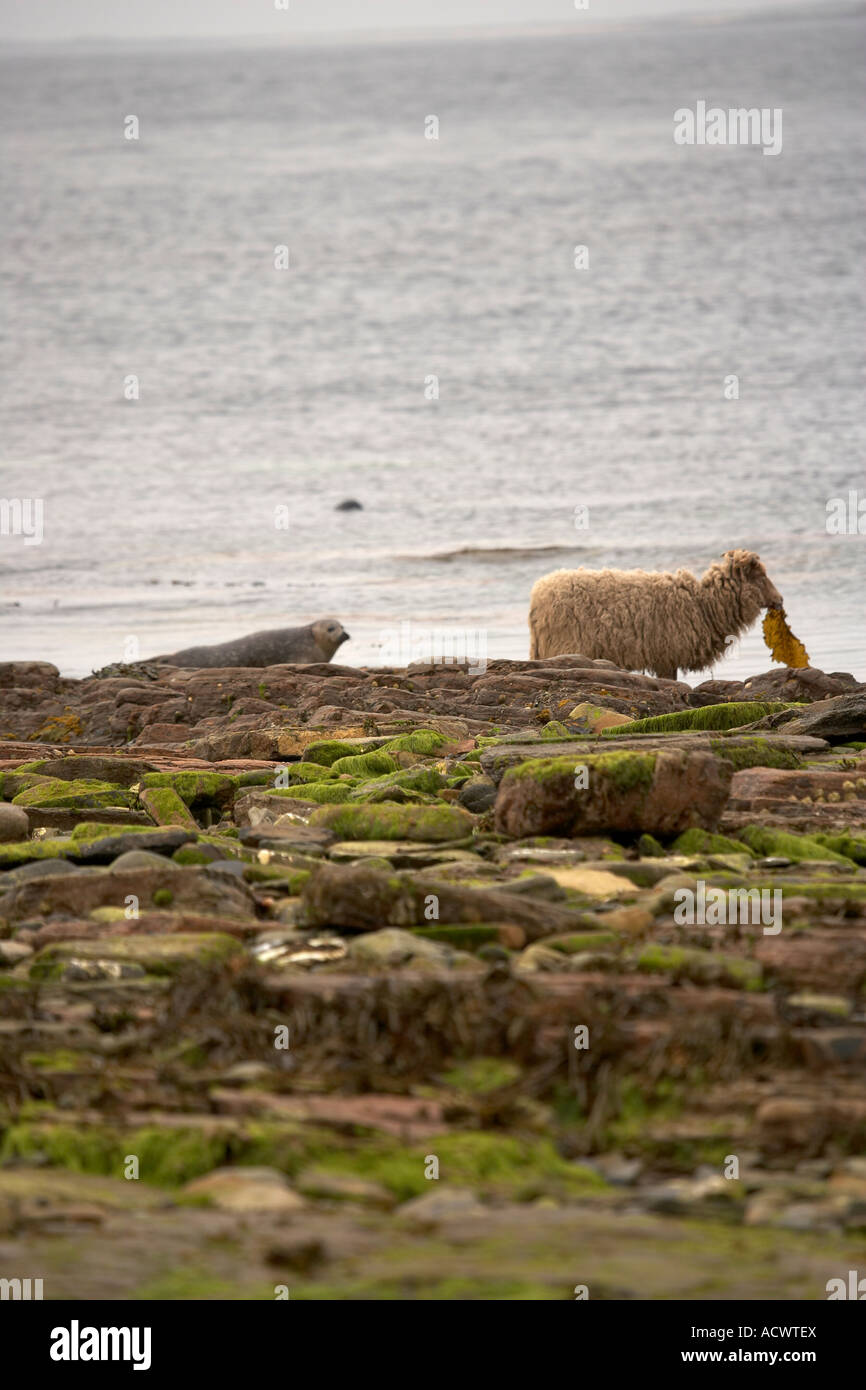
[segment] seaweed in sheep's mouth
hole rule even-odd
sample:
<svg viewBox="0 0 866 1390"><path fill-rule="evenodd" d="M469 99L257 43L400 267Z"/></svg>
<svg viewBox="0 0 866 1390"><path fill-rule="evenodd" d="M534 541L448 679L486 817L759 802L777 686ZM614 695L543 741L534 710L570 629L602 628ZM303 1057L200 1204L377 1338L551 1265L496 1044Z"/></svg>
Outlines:
<svg viewBox="0 0 866 1390"><path fill-rule="evenodd" d="M764 618L762 626L765 642L771 653L773 660L792 668L802 668L811 665L805 648L792 632L788 625L784 608L780 606L769 608Z"/></svg>

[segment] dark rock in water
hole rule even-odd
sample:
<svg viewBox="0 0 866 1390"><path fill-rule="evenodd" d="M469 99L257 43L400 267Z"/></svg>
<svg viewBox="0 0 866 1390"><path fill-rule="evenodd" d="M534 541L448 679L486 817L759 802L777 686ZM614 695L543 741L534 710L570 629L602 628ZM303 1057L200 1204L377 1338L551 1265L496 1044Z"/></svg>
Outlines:
<svg viewBox="0 0 866 1390"><path fill-rule="evenodd" d="M363 510L362 504L355 499L350 498L342 501L335 506L335 510L344 511Z"/></svg>

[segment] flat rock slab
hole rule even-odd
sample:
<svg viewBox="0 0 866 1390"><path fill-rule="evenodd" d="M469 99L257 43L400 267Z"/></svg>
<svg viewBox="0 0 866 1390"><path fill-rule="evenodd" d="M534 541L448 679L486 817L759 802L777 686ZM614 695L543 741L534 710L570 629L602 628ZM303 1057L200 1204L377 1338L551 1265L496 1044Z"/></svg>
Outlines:
<svg viewBox="0 0 866 1390"><path fill-rule="evenodd" d="M32 769L41 775L66 781L82 779L91 779L110 783L128 788L138 782L147 773L157 771L156 767L150 762L133 757L98 753L80 754L35 760L40 764Z"/></svg>
<svg viewBox="0 0 866 1390"><path fill-rule="evenodd" d="M786 722L784 727L786 732L812 735L837 741L846 738L853 738L858 741L866 736L866 688L855 692L816 702L796 714L794 718Z"/></svg>
<svg viewBox="0 0 866 1390"><path fill-rule="evenodd" d="M224 933L173 933L165 936L135 935L63 941L42 949L32 963L30 969L33 978L49 978L53 967L71 960L98 961L105 960L139 965L148 973L159 974L172 973L191 961L201 964L227 960L234 954L242 954L242 947L231 937Z"/></svg>
<svg viewBox="0 0 866 1390"><path fill-rule="evenodd" d="M153 818L145 812L132 809L109 807L100 807L96 809L74 809L25 807L28 817L31 830L47 828L68 832L80 824L98 823L108 825L113 824L126 826L139 825L143 828L154 826Z"/></svg>
<svg viewBox="0 0 866 1390"><path fill-rule="evenodd" d="M155 907L188 908L195 911L236 918L254 915L254 896L243 881L225 876L215 877L198 868L180 868L167 861L165 869L143 869L118 872L85 869L19 883L3 892L3 881L0 877L0 917L12 922L61 914L86 917L89 912L99 907L114 907L122 912L129 897L133 897L142 911Z"/></svg>
<svg viewBox="0 0 866 1390"><path fill-rule="evenodd" d="M499 888L471 889L452 882L429 878L421 879L369 868L322 865L305 884L302 893L304 921L310 926L330 926L356 931L374 931L384 927L431 926L430 903L436 901L439 921L454 923L506 923L524 928L528 941L555 931L566 932L584 928L589 920L595 926L595 919L561 905Z"/></svg>
<svg viewBox="0 0 866 1390"><path fill-rule="evenodd" d="M726 747L754 746L757 737L771 749L803 755L825 752L830 745L822 738L769 731L756 736L702 731L689 731L667 734L648 734L617 737L579 738L562 742L540 739L512 743L506 739L481 752L481 767L497 784L509 768L540 758L573 757L578 761L587 756L614 751L652 752L677 748L686 750L701 749L709 752L722 738Z"/></svg>
<svg viewBox="0 0 866 1390"><path fill-rule="evenodd" d="M185 844L196 839L196 833L179 828L157 829L151 826L139 834L134 831L107 835L91 840L68 838L60 839L46 838L35 841L26 841L0 846L0 868L10 870L35 862L51 863L66 862L75 865L111 864L119 855L135 850L145 850L169 855ZM4 886L4 880L0 876L0 893ZM99 825L105 824L100 818Z"/></svg>

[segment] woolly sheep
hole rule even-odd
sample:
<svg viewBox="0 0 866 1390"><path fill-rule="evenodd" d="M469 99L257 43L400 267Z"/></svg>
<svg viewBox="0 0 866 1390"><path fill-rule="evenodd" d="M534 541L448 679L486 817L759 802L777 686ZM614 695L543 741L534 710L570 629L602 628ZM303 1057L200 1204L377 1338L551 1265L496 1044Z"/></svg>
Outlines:
<svg viewBox="0 0 866 1390"><path fill-rule="evenodd" d="M625 669L646 670L659 677L676 679L678 671L703 671L724 654L729 640L749 628L764 608L782 608L782 597L769 580L758 554L735 548L711 565L700 579L685 570L669 573L611 570L557 570L537 580L531 592L529 622L531 637L530 658L537 659L570 653L608 660Z"/></svg>

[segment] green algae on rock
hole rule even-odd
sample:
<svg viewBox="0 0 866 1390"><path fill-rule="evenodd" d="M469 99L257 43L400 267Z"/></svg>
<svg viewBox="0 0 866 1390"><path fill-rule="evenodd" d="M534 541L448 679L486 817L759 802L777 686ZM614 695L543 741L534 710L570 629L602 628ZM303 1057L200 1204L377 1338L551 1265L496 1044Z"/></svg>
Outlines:
<svg viewBox="0 0 866 1390"><path fill-rule="evenodd" d="M172 786L144 788L139 794L141 805L158 825L179 825L194 830L199 829L185 802L184 802Z"/></svg>
<svg viewBox="0 0 866 1390"><path fill-rule="evenodd" d="M357 744L339 740L325 739L310 743L304 750L303 755L304 761L329 766L339 759L355 755L359 752Z"/></svg>
<svg viewBox="0 0 866 1390"><path fill-rule="evenodd" d="M801 708L800 705L783 702L756 702L731 702L712 705L660 715L634 721L603 730L603 737L613 738L641 733L670 733L697 730L721 731L753 723L766 716L790 708Z"/></svg>
<svg viewBox="0 0 866 1390"><path fill-rule="evenodd" d="M382 745L381 752L390 753L404 751L429 756L435 756L448 742L447 738L437 731L429 729L419 729L399 735Z"/></svg>
<svg viewBox="0 0 866 1390"><path fill-rule="evenodd" d="M213 772L179 771L146 773L143 777L141 785L146 788L172 787L187 807L210 805L220 808L231 806L237 789L236 783L232 777Z"/></svg>
<svg viewBox="0 0 866 1390"><path fill-rule="evenodd" d="M742 841L754 855L765 857L782 857L797 862L812 860L838 863L854 869L854 861L833 849L822 840L812 836L766 828L751 823L739 832Z"/></svg>
<svg viewBox="0 0 866 1390"><path fill-rule="evenodd" d="M273 789L268 795L276 798L321 803L344 803L348 800L354 785L354 780L346 782L340 781L336 777L330 780L300 783L293 787Z"/></svg>
<svg viewBox="0 0 866 1390"><path fill-rule="evenodd" d="M378 841L407 840L438 843L465 838L472 834L474 823L472 816L462 808L451 805L423 806L402 805L384 803L375 805L349 804L337 808L323 807L311 815L310 824L324 826L344 840Z"/></svg>
<svg viewBox="0 0 866 1390"><path fill-rule="evenodd" d="M795 750L774 745L768 740L754 735L735 742L722 739L711 740L711 752L727 761L738 771L754 767L763 767L787 769L799 769L803 764L803 759Z"/></svg>
<svg viewBox="0 0 866 1390"><path fill-rule="evenodd" d="M394 788L424 793L433 796L446 784L446 778L434 769L426 767L414 767L365 780L352 791L351 800L361 800Z"/></svg>
<svg viewBox="0 0 866 1390"><path fill-rule="evenodd" d="M243 946L234 938L223 933L175 933L165 936L143 934L68 941L45 947L36 956L29 968L30 979L47 980L61 978L66 963L72 960L104 960L141 965L150 976L173 974L190 964L221 964L234 956L242 958L244 954Z"/></svg>
<svg viewBox="0 0 866 1390"><path fill-rule="evenodd" d="M714 828L726 802L732 775L731 767L705 750L672 749L644 753L628 750L580 756L559 756L548 759L532 759L506 771L501 781L495 807L496 830L515 838L555 833L572 837L611 832L646 833L668 836L694 826Z"/></svg>
<svg viewBox="0 0 866 1390"><path fill-rule="evenodd" d="M374 751L368 753L352 755L339 758L330 765L333 775L346 774L355 777L366 777L370 778L396 772L399 768L395 761L388 753Z"/></svg>
<svg viewBox="0 0 866 1390"><path fill-rule="evenodd" d="M283 779L290 786L294 784L305 783L319 783L333 778L337 775L332 767L328 767L320 763L309 761L300 761L285 765L268 776L266 785L278 790L286 789L282 786Z"/></svg>
<svg viewBox="0 0 866 1390"><path fill-rule="evenodd" d="M763 974L760 964L740 956L718 953L694 947L667 946L654 942L646 945L637 955L636 962L638 970L668 974L675 979L682 979L701 984L723 983L750 991L761 990Z"/></svg>
<svg viewBox="0 0 866 1390"><path fill-rule="evenodd" d="M681 855L696 855L744 853L751 858L754 852L742 841L719 834L697 828L693 828L684 832L673 842L672 849L674 853Z"/></svg>
<svg viewBox="0 0 866 1390"><path fill-rule="evenodd" d="M101 807L120 807L132 810L136 804L136 794L130 790L108 783L87 779L67 780L52 778L20 791L13 799L13 804L36 809L97 809Z"/></svg>

